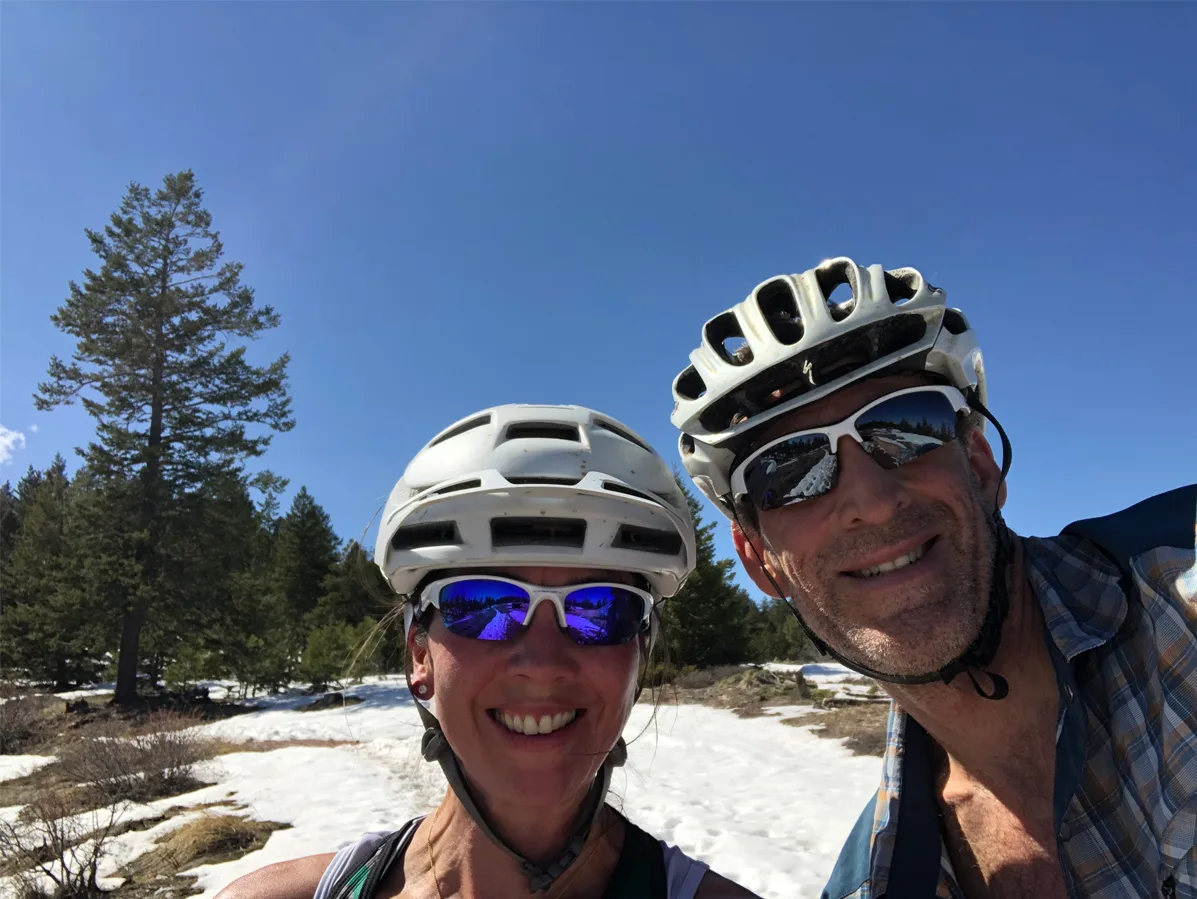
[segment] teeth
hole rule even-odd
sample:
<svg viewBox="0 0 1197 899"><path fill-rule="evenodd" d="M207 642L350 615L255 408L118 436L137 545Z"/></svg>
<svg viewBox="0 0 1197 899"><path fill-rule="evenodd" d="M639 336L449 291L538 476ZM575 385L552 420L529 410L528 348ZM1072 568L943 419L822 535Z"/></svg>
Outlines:
<svg viewBox="0 0 1197 899"><path fill-rule="evenodd" d="M850 572L854 576L866 578L875 576L905 567L922 558L927 549L927 543L908 553L890 561Z"/></svg>
<svg viewBox="0 0 1197 899"><path fill-rule="evenodd" d="M493 716L498 721L513 732L529 735L549 734L573 722L577 716L577 711L572 711L561 713L551 716L547 714L541 716L539 720L529 715L522 716L496 711Z"/></svg>

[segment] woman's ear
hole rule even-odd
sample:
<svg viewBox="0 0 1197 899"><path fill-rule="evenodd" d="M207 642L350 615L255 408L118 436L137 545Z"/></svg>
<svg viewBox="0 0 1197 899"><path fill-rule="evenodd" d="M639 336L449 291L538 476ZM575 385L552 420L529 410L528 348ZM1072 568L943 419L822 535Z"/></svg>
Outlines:
<svg viewBox="0 0 1197 899"><path fill-rule="evenodd" d="M408 631L407 640L407 647L412 666L411 671L411 681L419 699L429 699L434 695L435 689L431 655L428 645L427 632L414 624Z"/></svg>

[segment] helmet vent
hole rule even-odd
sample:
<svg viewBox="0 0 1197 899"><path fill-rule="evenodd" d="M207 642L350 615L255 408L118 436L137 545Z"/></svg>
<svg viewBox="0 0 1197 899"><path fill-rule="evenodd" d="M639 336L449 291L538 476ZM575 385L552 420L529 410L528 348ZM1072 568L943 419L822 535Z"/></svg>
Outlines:
<svg viewBox="0 0 1197 899"><path fill-rule="evenodd" d="M676 532L666 531L625 524L621 526L612 545L613 548L675 556L682 553L682 539Z"/></svg>
<svg viewBox="0 0 1197 899"><path fill-rule="evenodd" d="M506 431L505 440L528 439L552 439L581 442L578 426L551 422L523 422L510 425Z"/></svg>
<svg viewBox="0 0 1197 899"><path fill-rule="evenodd" d="M825 299L828 310L833 320L837 322L843 321L855 308L858 291L853 268L847 259L841 259L816 269L816 280Z"/></svg>
<svg viewBox="0 0 1197 899"><path fill-rule="evenodd" d="M756 291L757 302L763 316L774 337L783 345L792 345L798 343L804 332L795 297L788 282L781 278L768 281Z"/></svg>
<svg viewBox="0 0 1197 899"><path fill-rule="evenodd" d="M611 432L641 448L648 452L655 454L654 451L641 440L631 433L609 421L599 418L595 418L594 423L596 427Z"/></svg>
<svg viewBox="0 0 1197 899"><path fill-rule="evenodd" d="M884 275L886 289L891 302L897 305L901 305L906 301L914 297L918 288L919 275L914 269L898 269L891 272L887 270Z"/></svg>
<svg viewBox="0 0 1197 899"><path fill-rule="evenodd" d="M509 483L522 485L531 484L543 484L572 486L577 484L580 478L538 477L536 476L529 476L525 477L507 477Z"/></svg>
<svg viewBox="0 0 1197 899"><path fill-rule="evenodd" d="M459 491L479 488L482 484L480 478L456 483L436 490L432 495L442 495Z"/></svg>
<svg viewBox="0 0 1197 899"><path fill-rule="evenodd" d="M694 367L690 366L679 375L675 383L675 389L682 398L693 401L701 398L706 392L706 385L701 376Z"/></svg>
<svg viewBox="0 0 1197 899"><path fill-rule="evenodd" d="M435 546L460 545L462 541L456 523L452 521L422 523L399 528L389 541L394 550L407 550Z"/></svg>
<svg viewBox="0 0 1197 899"><path fill-rule="evenodd" d="M492 416L488 413L473 418L461 423L435 438L429 445L429 447L437 445L452 438L479 427L489 424Z"/></svg>
<svg viewBox="0 0 1197 899"><path fill-rule="evenodd" d="M604 481L602 486L605 490L634 497L656 503L656 499L642 492L618 483L608 481Z"/></svg>
<svg viewBox="0 0 1197 899"><path fill-rule="evenodd" d="M954 335L959 335L969 331L969 325L964 315L960 310L952 308L945 309L943 320L943 327L950 333Z"/></svg>
<svg viewBox="0 0 1197 899"><path fill-rule="evenodd" d="M892 317L866 327L856 329L784 361L762 372L706 409L700 417L700 424L709 431L719 431L732 426L740 415L754 415L777 406L812 389L835 382L872 363L919 342L926 333L926 323L920 314L910 313Z"/></svg>
<svg viewBox="0 0 1197 899"><path fill-rule="evenodd" d="M580 519L536 518L497 518L491 520L492 547L539 546L556 546L582 548L585 542L586 522Z"/></svg>
<svg viewBox="0 0 1197 899"><path fill-rule="evenodd" d="M725 362L734 365L743 365L751 362L753 357L751 348L736 317L734 312L725 312L711 320L704 327L705 338Z"/></svg>

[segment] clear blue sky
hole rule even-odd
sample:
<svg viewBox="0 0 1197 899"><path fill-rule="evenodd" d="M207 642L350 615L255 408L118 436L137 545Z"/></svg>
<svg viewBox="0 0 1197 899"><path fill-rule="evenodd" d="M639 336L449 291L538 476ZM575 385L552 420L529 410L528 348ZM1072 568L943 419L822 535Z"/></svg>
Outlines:
<svg viewBox="0 0 1197 899"><path fill-rule="evenodd" d="M102 226L132 179L155 187L166 172L194 168L231 258L245 263L245 281L282 314L282 325L256 346L260 361L289 350L297 428L275 439L266 464L314 493L345 538L361 532L415 450L447 423L487 405L508 402L584 403L623 419L675 459L669 388L705 322L773 273L800 271L831 255L922 269L973 320L986 353L992 405L1016 445L1007 520L1024 533L1052 533L1070 520L1115 509L1197 477L1193 387L1197 340L1197 104L1197 4L735 4L3 4L0 424L22 434L0 476L13 479L88 440L92 423L79 408L36 414L30 398L52 352L69 356L72 344L48 320L91 258L82 229Z"/></svg>

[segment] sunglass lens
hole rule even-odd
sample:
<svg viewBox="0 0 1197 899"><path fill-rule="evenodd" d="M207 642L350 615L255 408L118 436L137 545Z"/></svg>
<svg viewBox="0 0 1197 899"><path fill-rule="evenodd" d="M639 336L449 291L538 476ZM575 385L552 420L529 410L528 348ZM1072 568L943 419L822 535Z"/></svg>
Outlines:
<svg viewBox="0 0 1197 899"><path fill-rule="evenodd" d="M447 629L458 636L487 641L508 640L518 636L528 611L530 600L528 593L518 586L501 581L484 578L473 578L452 583L441 589L439 600L441 617Z"/></svg>
<svg viewBox="0 0 1197 899"><path fill-rule="evenodd" d="M758 510L767 511L827 493L835 483L837 460L833 454L827 436L818 433L798 435L775 445L752 461L745 471L745 489L752 503Z"/></svg>
<svg viewBox="0 0 1197 899"><path fill-rule="evenodd" d="M580 645L611 645L627 643L639 633L645 617L645 599L633 591L610 585L596 586L579 588L569 593L564 602L567 634Z"/></svg>
<svg viewBox="0 0 1197 899"><path fill-rule="evenodd" d="M863 447L875 461L887 468L895 468L953 440L956 435L957 416L951 402L944 394L932 390L905 394L883 402L864 412L854 423L863 441Z"/></svg>

